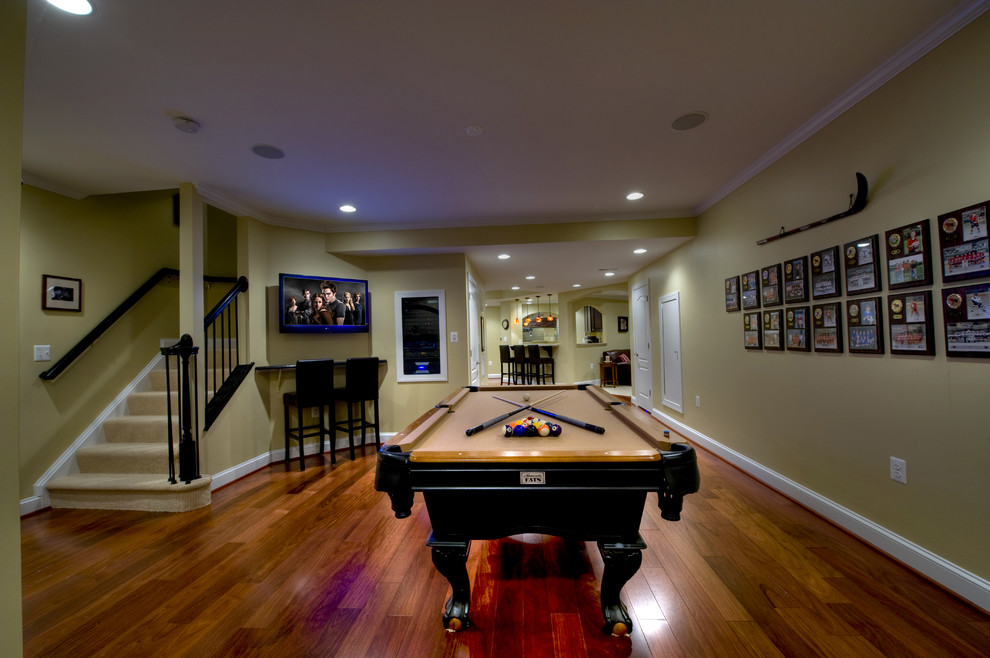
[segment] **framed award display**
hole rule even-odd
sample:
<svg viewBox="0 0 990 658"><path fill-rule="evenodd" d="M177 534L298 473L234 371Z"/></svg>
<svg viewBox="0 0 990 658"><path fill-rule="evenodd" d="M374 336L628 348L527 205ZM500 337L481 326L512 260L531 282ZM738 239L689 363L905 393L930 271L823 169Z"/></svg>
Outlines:
<svg viewBox="0 0 990 658"><path fill-rule="evenodd" d="M760 308L759 271L752 271L742 275L741 280L742 302L742 309L747 310Z"/></svg>
<svg viewBox="0 0 990 658"><path fill-rule="evenodd" d="M931 260L931 247L929 239L929 219L920 221L885 232L885 247L887 259L888 289L892 290L906 288L931 285L932 281Z"/></svg>
<svg viewBox="0 0 990 658"><path fill-rule="evenodd" d="M888 295L887 299L890 354L925 355L935 355L932 314L932 298L930 290L919 291Z"/></svg>
<svg viewBox="0 0 990 658"><path fill-rule="evenodd" d="M808 289L806 279L808 268L808 256L804 256L784 262L784 301L789 304L806 302L808 298Z"/></svg>
<svg viewBox="0 0 990 658"><path fill-rule="evenodd" d="M841 353L843 349L841 314L841 302L832 302L812 306L813 334L814 352Z"/></svg>
<svg viewBox="0 0 990 658"><path fill-rule="evenodd" d="M878 297L846 301L846 312L848 328L848 349L850 353L884 354L884 344L882 326L882 299Z"/></svg>
<svg viewBox="0 0 990 658"><path fill-rule="evenodd" d="M839 277L839 247L837 246L811 254L811 291L813 299L823 299L841 296L841 283Z"/></svg>
<svg viewBox="0 0 990 658"><path fill-rule="evenodd" d="M765 350L775 350L782 351L784 347L782 339L783 326L782 317L783 311L780 309L763 311L763 346Z"/></svg>
<svg viewBox="0 0 990 658"><path fill-rule="evenodd" d="M848 295L854 295L880 291L881 283L879 267L878 236L875 235L845 244L843 248L843 254L845 266L846 291Z"/></svg>
<svg viewBox="0 0 990 658"><path fill-rule="evenodd" d="M946 350L947 356L973 357L990 357L990 283L942 290L943 319L945 326Z"/></svg>
<svg viewBox="0 0 990 658"><path fill-rule="evenodd" d="M778 264L761 268L761 286L763 307L769 307L783 304L781 292L781 266Z"/></svg>
<svg viewBox="0 0 990 658"><path fill-rule="evenodd" d="M739 275L725 279L725 309L727 312L740 311L739 289L740 279Z"/></svg>
<svg viewBox="0 0 990 658"><path fill-rule="evenodd" d="M981 203L938 216L938 221L942 268L942 281L947 282L986 276L990 276L990 253L988 249L987 210L990 201Z"/></svg>
<svg viewBox="0 0 990 658"><path fill-rule="evenodd" d="M751 312L743 314L744 322L744 345L746 349L758 350L762 349L762 339L761 316L761 312Z"/></svg>
<svg viewBox="0 0 990 658"><path fill-rule="evenodd" d="M810 351L809 338L809 307L806 306L802 307L794 307L786 309L786 348L790 351Z"/></svg>

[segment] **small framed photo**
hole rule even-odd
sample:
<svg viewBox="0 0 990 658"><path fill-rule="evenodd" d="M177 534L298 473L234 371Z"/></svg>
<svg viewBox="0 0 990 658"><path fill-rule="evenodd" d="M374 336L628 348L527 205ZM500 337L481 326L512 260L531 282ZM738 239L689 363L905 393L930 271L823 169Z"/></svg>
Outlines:
<svg viewBox="0 0 990 658"><path fill-rule="evenodd" d="M761 269L761 279L762 301L764 307L768 307L782 305L783 301L781 291L781 268L780 264L775 264Z"/></svg>
<svg viewBox="0 0 990 658"><path fill-rule="evenodd" d="M741 280L742 302L742 310L748 310L760 308L760 294L759 271L752 271L742 275Z"/></svg>
<svg viewBox="0 0 990 658"><path fill-rule="evenodd" d="M762 349L761 312L752 312L750 313L744 313L744 345L745 349L756 350Z"/></svg>
<svg viewBox="0 0 990 658"><path fill-rule="evenodd" d="M891 354L924 355L934 355L935 351L933 334L932 307L931 291L926 290L907 293L888 295L887 301L890 350Z"/></svg>
<svg viewBox="0 0 990 658"><path fill-rule="evenodd" d="M943 316L945 328L946 352L948 356L973 357L990 357L990 283L942 290Z"/></svg>
<svg viewBox="0 0 990 658"><path fill-rule="evenodd" d="M765 350L776 350L781 351L785 348L782 339L783 333L783 313L782 309L763 311L763 345Z"/></svg>
<svg viewBox="0 0 990 658"><path fill-rule="evenodd" d="M786 347L788 351L810 351L809 339L809 306L789 308L786 309Z"/></svg>
<svg viewBox="0 0 990 658"><path fill-rule="evenodd" d="M843 248L845 267L846 290L848 295L862 294L881 290L881 282L879 268L878 235L874 235L845 244Z"/></svg>
<svg viewBox="0 0 990 658"><path fill-rule="evenodd" d="M734 276L725 279L725 309L727 312L740 311L739 289L740 283L740 276Z"/></svg>
<svg viewBox="0 0 990 658"><path fill-rule="evenodd" d="M889 290L931 285L932 281L929 219L920 221L885 232L885 246L887 258L888 286Z"/></svg>
<svg viewBox="0 0 990 658"><path fill-rule="evenodd" d="M618 333L628 333L628 316L618 316Z"/></svg>
<svg viewBox="0 0 990 658"><path fill-rule="evenodd" d="M808 256L804 256L784 262L784 301L789 304L806 302L808 298L808 290L806 277L808 270Z"/></svg>
<svg viewBox="0 0 990 658"><path fill-rule="evenodd" d="M831 302L813 306L812 310L813 322L813 343L815 352L838 353L843 352L843 338L841 316L841 302Z"/></svg>
<svg viewBox="0 0 990 658"><path fill-rule="evenodd" d="M882 323L882 299L878 297L846 301L846 311L848 327L848 344L850 353L883 354L884 350Z"/></svg>
<svg viewBox="0 0 990 658"><path fill-rule="evenodd" d="M813 253L811 257L811 291L813 299L823 299L841 296L841 282L839 276L839 247L835 246L828 249Z"/></svg>
<svg viewBox="0 0 990 658"><path fill-rule="evenodd" d="M82 283L80 279L47 275L43 275L42 294L42 310L81 311L81 303Z"/></svg>
<svg viewBox="0 0 990 658"><path fill-rule="evenodd" d="M990 275L990 248L988 246L987 211L990 201L985 202L950 212L939 216L939 238L941 253L943 282L962 280Z"/></svg>

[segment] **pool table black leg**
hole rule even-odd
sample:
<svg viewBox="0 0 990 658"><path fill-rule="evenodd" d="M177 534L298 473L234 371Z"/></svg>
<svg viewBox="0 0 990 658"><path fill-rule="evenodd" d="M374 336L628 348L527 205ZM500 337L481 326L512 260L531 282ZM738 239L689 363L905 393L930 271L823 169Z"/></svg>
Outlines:
<svg viewBox="0 0 990 658"><path fill-rule="evenodd" d="M432 557L435 567L449 582L452 588L452 594L446 603L442 620L445 629L450 632L454 632L467 629L470 625L469 613L470 601L470 583L466 568L466 563L471 541L455 542L436 541L432 534L427 544L432 548Z"/></svg>
<svg viewBox="0 0 990 658"><path fill-rule="evenodd" d="M633 626L632 621L619 597L622 588L641 566L642 560L642 549L647 546L641 537L634 543L610 543L598 542L598 546L604 561L604 570L601 586L601 604L604 621L603 631L607 634L624 635L631 633Z"/></svg>

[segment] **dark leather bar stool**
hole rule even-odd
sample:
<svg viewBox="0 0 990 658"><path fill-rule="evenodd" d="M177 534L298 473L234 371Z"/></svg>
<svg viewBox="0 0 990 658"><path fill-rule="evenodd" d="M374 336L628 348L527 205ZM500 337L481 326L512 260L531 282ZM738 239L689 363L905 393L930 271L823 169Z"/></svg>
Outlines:
<svg viewBox="0 0 990 658"><path fill-rule="evenodd" d="M361 430L362 447L366 443L366 429L374 428L376 448L380 448L379 413L378 401L379 397L379 359L375 357L362 357L360 358L348 358L345 365L345 387L334 389L334 398L345 403L347 407L347 420L335 423L335 428L348 433L351 460L355 457L354 446L354 433L357 428ZM368 422L366 415L366 402L373 402L373 422ZM355 403L360 405L360 417L355 420L353 412Z"/></svg>
<svg viewBox="0 0 990 658"><path fill-rule="evenodd" d="M552 383L555 383L554 362L552 358L542 356L541 350L541 346L537 345L527 345L530 380L541 385L545 383L546 378L550 378Z"/></svg>
<svg viewBox="0 0 990 658"><path fill-rule="evenodd" d="M499 347L500 361L500 385L507 382L511 383L513 367L513 364L509 346L505 344L501 344Z"/></svg>
<svg viewBox="0 0 990 658"><path fill-rule="evenodd" d="M524 385L530 383L530 377L529 364L524 345L513 345L511 348L513 357L512 384L519 384L519 378L522 377Z"/></svg>
<svg viewBox="0 0 990 658"><path fill-rule="evenodd" d="M335 448L334 433L335 419L333 382L334 378L334 361L329 359L297 360L295 371L296 391L283 393L285 445L285 463L288 471L290 460L290 439L299 443L299 460L301 472L305 467L305 438L319 436L320 442L319 454L322 460L325 437L329 437L331 448L331 463L335 463ZM319 408L318 423L305 424L303 411L310 408ZM297 423L295 427L290 427L290 410L293 406L296 410ZM329 407L329 424L325 413Z"/></svg>

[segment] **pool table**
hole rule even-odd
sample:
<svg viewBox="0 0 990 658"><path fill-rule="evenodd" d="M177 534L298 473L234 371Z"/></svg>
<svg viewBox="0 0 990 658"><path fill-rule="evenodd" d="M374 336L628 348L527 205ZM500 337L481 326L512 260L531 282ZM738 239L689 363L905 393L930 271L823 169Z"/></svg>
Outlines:
<svg viewBox="0 0 990 658"><path fill-rule="evenodd" d="M577 540L597 542L605 567L600 588L605 633L621 635L632 631L632 622L619 597L621 588L639 569L645 544L638 531L648 492L657 492L663 519L679 521L683 496L699 490L699 474L694 449L685 443L672 443L657 420L595 386L571 386L470 386L455 391L382 446L378 454L375 488L388 494L397 519L410 516L415 491L423 494L433 531L428 543L435 567L449 580L453 591L441 617L445 629L455 631L469 627L470 587L466 564L471 539L495 539L527 532L548 534ZM505 436L504 425L531 416L561 425L560 436ZM469 435L468 431L495 419L501 419Z"/></svg>

